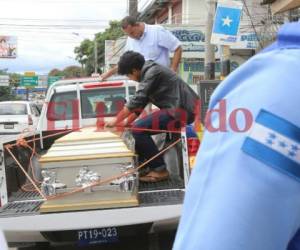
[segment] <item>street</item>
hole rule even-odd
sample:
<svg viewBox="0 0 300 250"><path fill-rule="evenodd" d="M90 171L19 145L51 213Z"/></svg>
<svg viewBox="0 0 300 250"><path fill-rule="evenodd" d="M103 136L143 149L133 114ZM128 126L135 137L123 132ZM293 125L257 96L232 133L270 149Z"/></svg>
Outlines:
<svg viewBox="0 0 300 250"><path fill-rule="evenodd" d="M299 203L300 177L300 117L298 113L300 86L299 82L300 54L300 0L50 0L1 0L0 35L0 248L15 250L174 250L196 249L207 250L299 249L300 235Z"/></svg>

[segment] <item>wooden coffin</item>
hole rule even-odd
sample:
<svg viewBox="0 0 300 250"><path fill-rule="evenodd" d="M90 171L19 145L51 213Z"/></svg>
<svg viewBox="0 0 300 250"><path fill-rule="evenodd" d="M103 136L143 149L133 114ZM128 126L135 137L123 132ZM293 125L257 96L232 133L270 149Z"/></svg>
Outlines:
<svg viewBox="0 0 300 250"><path fill-rule="evenodd" d="M109 132L99 132L94 128L87 128L80 131L73 132L56 140L47 153L42 156L39 160L41 170L55 173L57 182L65 185L64 188L58 190L59 193L69 192L80 187L77 182L80 171L85 168L101 177L100 181L119 175L125 172L128 166L134 167L135 163L135 154L126 145L119 135ZM96 186L83 192L78 193L47 201L41 206L41 212L50 212L104 208L138 206L137 193L137 188L125 192L120 189L118 185L113 185L109 183L103 186Z"/></svg>

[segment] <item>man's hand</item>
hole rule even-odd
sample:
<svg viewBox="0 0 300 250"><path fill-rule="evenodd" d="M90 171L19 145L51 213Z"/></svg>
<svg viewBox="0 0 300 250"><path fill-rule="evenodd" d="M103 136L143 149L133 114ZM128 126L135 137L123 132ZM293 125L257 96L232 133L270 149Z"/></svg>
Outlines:
<svg viewBox="0 0 300 250"><path fill-rule="evenodd" d="M113 119L107 122L105 122L105 126L104 124L105 128L112 128L116 127L116 118L113 118Z"/></svg>
<svg viewBox="0 0 300 250"><path fill-rule="evenodd" d="M123 127L130 122L131 123L137 116L133 113L125 106L124 106L122 110L118 113L116 117L109 121L104 123L106 124L103 126L106 128L115 128L116 126ZM125 119L128 118L127 120Z"/></svg>
<svg viewBox="0 0 300 250"><path fill-rule="evenodd" d="M177 72L178 66L180 62L182 55L182 49L180 45L175 51L174 54L171 66L171 69L175 72Z"/></svg>
<svg viewBox="0 0 300 250"><path fill-rule="evenodd" d="M100 76L102 80L105 80L111 76L117 73L118 69L118 68L119 67L115 66L106 72L102 74L100 75L102 76Z"/></svg>

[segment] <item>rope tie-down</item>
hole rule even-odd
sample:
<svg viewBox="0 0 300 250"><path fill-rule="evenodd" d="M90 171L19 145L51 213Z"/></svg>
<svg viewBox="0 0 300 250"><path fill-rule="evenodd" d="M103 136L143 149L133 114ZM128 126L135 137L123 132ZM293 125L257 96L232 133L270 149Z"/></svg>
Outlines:
<svg viewBox="0 0 300 250"><path fill-rule="evenodd" d="M35 176L32 164L32 159L34 155L40 156L36 151L35 141L40 140L40 138L35 138L34 135L33 139L27 140L23 137L21 137L17 140L15 144L9 144L4 147L14 160L18 166L24 174L29 182L21 187L22 190L26 192L31 191L35 191L39 193L44 200L51 200L60 198L68 196L77 193L82 192L86 189L106 184L126 176L136 173L146 165L158 157L181 141L181 137L160 151L155 155L135 168L127 171L124 173L118 175L112 176L103 180L93 182L83 187L73 189L72 191L67 192L50 196L46 196L41 190L39 186L41 183ZM13 153L12 150L15 147L22 147L30 149L32 152L30 158L30 167L33 177L30 176L22 165ZM151 129L147 129L126 127L125 129L130 130L146 131L150 132L163 133L181 133L181 131L174 131ZM45 136L42 136L42 139L48 138L63 134L69 133L71 131L64 131ZM33 147L29 146L29 142L33 142ZM28 185L31 185L32 189L27 188Z"/></svg>

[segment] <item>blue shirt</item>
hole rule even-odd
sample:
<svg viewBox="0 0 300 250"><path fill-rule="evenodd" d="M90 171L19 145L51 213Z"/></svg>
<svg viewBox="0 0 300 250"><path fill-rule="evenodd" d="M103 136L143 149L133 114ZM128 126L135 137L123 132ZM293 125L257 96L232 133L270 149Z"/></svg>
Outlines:
<svg viewBox="0 0 300 250"><path fill-rule="evenodd" d="M126 51L131 50L135 51L142 54L145 58L145 60L152 60L161 65L168 67L170 66L170 52L173 52L181 45L179 40L169 31L158 25L149 25L145 24L145 29L143 34L140 39L135 39L128 37L125 49Z"/></svg>
<svg viewBox="0 0 300 250"><path fill-rule="evenodd" d="M300 226L300 182L298 178L284 169L289 160L287 155L281 155L276 162L271 156L276 153L274 148L269 147L269 155L252 147L252 154L245 148L249 138L249 130L242 132L237 132L236 125L241 130L246 127L245 116L241 110L247 108L253 119L250 131L258 125L261 117L269 116L273 121L268 125L273 126L280 120L283 133L295 131L291 136L299 145L300 117L300 23L291 23L283 26L279 32L277 41L271 46L249 60L233 72L220 84L211 97L209 110L218 109L222 99L226 101L226 114L222 116L222 122L217 112L213 113L211 119L211 125L216 128L223 122L223 131L210 132L206 129L196 160L196 166L191 175L184 202L183 211L173 250L269 250L286 249L288 243ZM260 142L260 134L256 133L256 145L264 147L266 142ZM300 169L299 158L292 162ZM278 140L276 147L287 146Z"/></svg>

